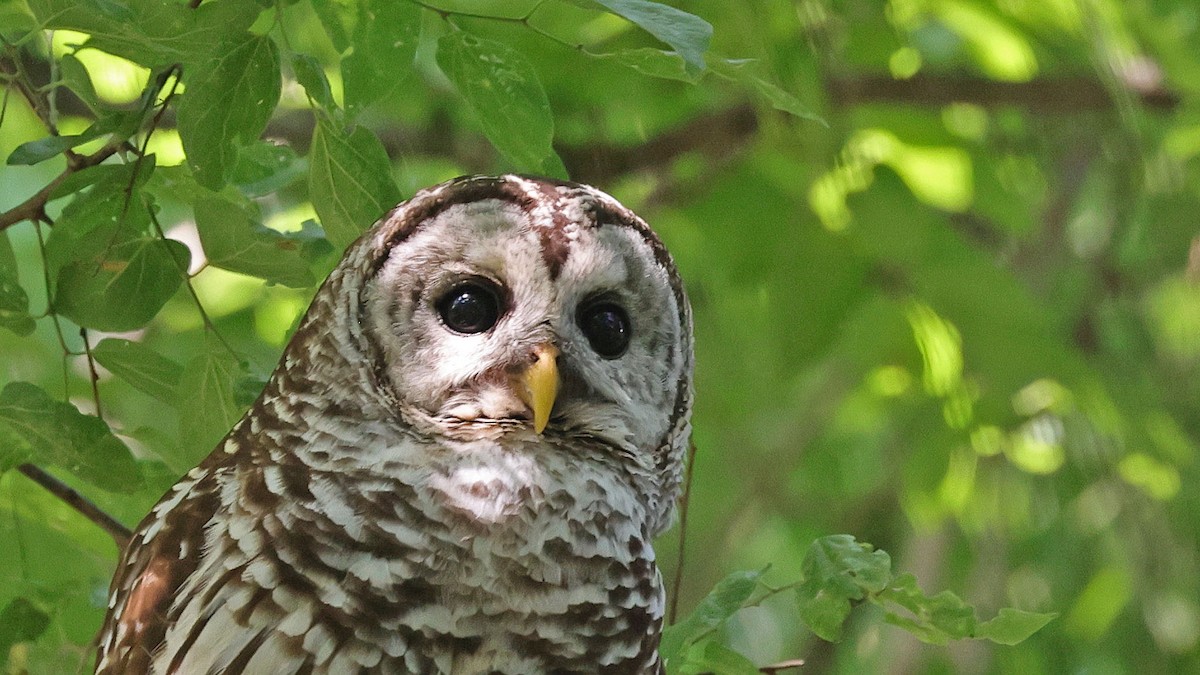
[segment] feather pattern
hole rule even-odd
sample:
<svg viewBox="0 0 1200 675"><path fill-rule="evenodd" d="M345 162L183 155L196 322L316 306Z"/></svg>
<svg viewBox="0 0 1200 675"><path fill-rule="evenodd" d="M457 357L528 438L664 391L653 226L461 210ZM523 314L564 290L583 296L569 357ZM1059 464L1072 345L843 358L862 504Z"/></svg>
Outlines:
<svg viewBox="0 0 1200 675"><path fill-rule="evenodd" d="M421 192L386 215L353 245L318 293L259 399L207 459L181 479L144 519L118 565L100 641L97 673L653 673L662 670L656 649L664 612L664 592L650 540L670 524L690 426L692 353L690 311L672 260L645 223L610 197L587 186L515 176L458 179ZM536 343L556 344L561 387L548 428L537 434L505 384ZM480 335L457 335L436 318L436 297L457 279L493 279L507 302L496 325ZM577 323L577 308L599 293L623 303L631 317L633 341L620 358L602 358L591 350Z"/></svg>

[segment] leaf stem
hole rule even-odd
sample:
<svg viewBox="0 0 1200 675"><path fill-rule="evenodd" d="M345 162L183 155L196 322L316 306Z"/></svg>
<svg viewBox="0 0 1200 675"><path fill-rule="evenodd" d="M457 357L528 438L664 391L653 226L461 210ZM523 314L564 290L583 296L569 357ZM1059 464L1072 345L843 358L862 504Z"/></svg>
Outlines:
<svg viewBox="0 0 1200 675"><path fill-rule="evenodd" d="M84 350L89 370L89 375L94 403L96 410L96 416L103 420L103 414L98 386L99 376L96 368L96 364L89 341L87 329L80 327L80 336L83 342Z"/></svg>
<svg viewBox="0 0 1200 675"><path fill-rule="evenodd" d="M66 400L70 395L69 373L67 361L72 352L68 347L58 314L53 311L52 302L53 294L48 261L46 256L45 239L41 229L42 224L51 225L44 215L35 219L33 223L38 242L42 265L43 278L46 297L46 314L51 318L56 336L62 351L63 396Z"/></svg>

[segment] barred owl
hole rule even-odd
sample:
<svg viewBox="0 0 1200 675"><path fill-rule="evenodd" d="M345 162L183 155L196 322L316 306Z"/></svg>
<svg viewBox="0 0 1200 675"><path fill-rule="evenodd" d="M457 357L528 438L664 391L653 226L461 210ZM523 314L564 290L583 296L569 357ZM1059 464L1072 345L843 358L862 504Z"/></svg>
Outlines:
<svg viewBox="0 0 1200 675"><path fill-rule="evenodd" d="M671 521L690 427L692 350L690 309L672 259L647 224L612 198L590 186L504 175L462 178L422 191L384 216L353 245L317 294L258 400L205 460L180 480L140 524L115 573L96 666L99 673L654 673L662 670L657 648L664 612L664 590L651 542Z"/></svg>

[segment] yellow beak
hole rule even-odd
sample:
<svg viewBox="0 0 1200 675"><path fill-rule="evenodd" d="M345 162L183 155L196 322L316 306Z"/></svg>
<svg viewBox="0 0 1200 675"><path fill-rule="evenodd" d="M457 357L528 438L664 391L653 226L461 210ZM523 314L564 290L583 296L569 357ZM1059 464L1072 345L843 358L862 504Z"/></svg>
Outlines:
<svg viewBox="0 0 1200 675"><path fill-rule="evenodd" d="M557 368L558 349L550 344L541 344L533 350L534 361L514 378L514 388L518 396L533 412L534 431L540 435L547 425L556 399L559 382Z"/></svg>

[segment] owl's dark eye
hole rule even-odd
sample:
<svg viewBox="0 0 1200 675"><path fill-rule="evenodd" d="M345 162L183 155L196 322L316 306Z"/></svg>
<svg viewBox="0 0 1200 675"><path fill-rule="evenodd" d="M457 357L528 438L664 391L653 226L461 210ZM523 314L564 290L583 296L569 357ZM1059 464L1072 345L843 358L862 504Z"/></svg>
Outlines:
<svg viewBox="0 0 1200 675"><path fill-rule="evenodd" d="M598 302L583 307L579 313L578 322L592 349L605 358L616 358L623 354L629 345L631 334L630 322L627 313L619 306L610 302Z"/></svg>
<svg viewBox="0 0 1200 675"><path fill-rule="evenodd" d="M488 330L495 325L501 313L500 300L495 289L484 283L472 280L461 283L453 287L437 301L436 308L444 324L453 331L466 334L480 333Z"/></svg>

